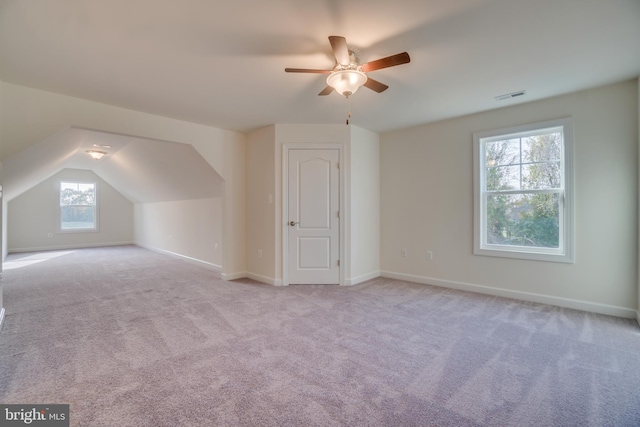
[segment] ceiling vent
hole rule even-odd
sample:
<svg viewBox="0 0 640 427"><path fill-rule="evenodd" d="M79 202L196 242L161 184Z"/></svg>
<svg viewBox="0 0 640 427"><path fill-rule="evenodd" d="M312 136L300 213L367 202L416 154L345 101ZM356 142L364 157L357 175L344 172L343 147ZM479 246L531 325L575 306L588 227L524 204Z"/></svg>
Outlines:
<svg viewBox="0 0 640 427"><path fill-rule="evenodd" d="M525 95L526 91L524 90L520 91L519 91L506 94L498 96L495 97L496 100L499 101L505 100L521 96Z"/></svg>

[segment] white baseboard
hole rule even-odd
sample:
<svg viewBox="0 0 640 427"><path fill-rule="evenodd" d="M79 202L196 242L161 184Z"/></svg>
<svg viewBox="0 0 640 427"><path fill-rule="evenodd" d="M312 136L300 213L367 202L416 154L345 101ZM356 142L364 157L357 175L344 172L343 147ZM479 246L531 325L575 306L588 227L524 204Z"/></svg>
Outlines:
<svg viewBox="0 0 640 427"><path fill-rule="evenodd" d="M227 281L240 279L248 277L246 272L237 272L235 273L222 273L221 276L222 279Z"/></svg>
<svg viewBox="0 0 640 427"><path fill-rule="evenodd" d="M505 289L474 284L451 281L387 271L381 271L381 276L383 277L437 286L454 289L468 291L490 295L527 301L557 306L630 319L636 318L640 321L640 315L635 310L627 308L572 299Z"/></svg>
<svg viewBox="0 0 640 427"><path fill-rule="evenodd" d="M246 275L247 278L258 281L259 282L267 284L274 286L283 286L282 279L277 279L261 275L255 273L247 272Z"/></svg>
<svg viewBox="0 0 640 427"><path fill-rule="evenodd" d="M2 307L0 307L0 332L2 329L5 313L5 309Z"/></svg>
<svg viewBox="0 0 640 427"><path fill-rule="evenodd" d="M363 275L346 279L344 284L348 286L355 285L356 285L363 282L380 277L380 271L376 271Z"/></svg>
<svg viewBox="0 0 640 427"><path fill-rule="evenodd" d="M283 286L283 280L270 277L250 272L246 272L244 276L242 276L263 283L275 286ZM349 286L358 284L368 280L380 277L380 271L376 271L368 274L359 276L354 278L345 279L344 284L345 286Z"/></svg>
<svg viewBox="0 0 640 427"><path fill-rule="evenodd" d="M135 245L155 252L169 255L183 259L204 267L220 272L222 270L222 266L198 259L170 251L137 243Z"/></svg>
<svg viewBox="0 0 640 427"><path fill-rule="evenodd" d="M32 252L49 251L62 250L77 249L90 248L131 245L136 243L129 241L124 241L122 242L116 242L100 243L86 244L64 245L41 246L37 247L13 248L8 248L8 253L19 253Z"/></svg>

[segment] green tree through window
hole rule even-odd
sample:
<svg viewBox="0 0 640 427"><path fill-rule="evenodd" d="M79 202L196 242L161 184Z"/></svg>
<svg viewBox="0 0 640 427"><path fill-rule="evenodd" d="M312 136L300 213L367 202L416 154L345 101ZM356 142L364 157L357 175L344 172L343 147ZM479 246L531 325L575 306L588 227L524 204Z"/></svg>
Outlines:
<svg viewBox="0 0 640 427"><path fill-rule="evenodd" d="M96 230L96 183L62 181L60 184L60 204L61 230Z"/></svg>

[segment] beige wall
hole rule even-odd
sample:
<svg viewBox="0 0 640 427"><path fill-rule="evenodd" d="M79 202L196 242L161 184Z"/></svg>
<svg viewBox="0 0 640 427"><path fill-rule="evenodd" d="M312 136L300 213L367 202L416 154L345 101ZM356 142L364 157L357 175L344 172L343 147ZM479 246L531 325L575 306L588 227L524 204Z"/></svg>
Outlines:
<svg viewBox="0 0 640 427"><path fill-rule="evenodd" d="M266 283L281 284L283 280L283 225L286 220L282 205L283 150L291 144L337 144L342 146L344 162L341 167L344 180L341 185L343 222L341 263L342 267L341 280L343 284L354 284L379 274L379 139L377 134L357 127L340 124L318 125L296 125L279 124L254 131L248 136L247 151L247 276Z"/></svg>
<svg viewBox="0 0 640 427"><path fill-rule="evenodd" d="M0 202L1 204L0 209L0 213L4 213L0 217L0 263L7 257L7 231L6 210L7 206L4 196ZM0 185L4 183L2 171L2 165L5 139L1 130L2 130L4 121L4 115L3 113L4 109L2 100L4 92L4 84L0 79ZM2 306L1 302L2 300L2 284L0 280L0 311Z"/></svg>
<svg viewBox="0 0 640 427"><path fill-rule="evenodd" d="M637 80L613 85L398 131L381 134L381 262L384 275L460 288L626 316L635 316L637 296L638 230L638 99ZM474 132L513 126L568 116L573 116L575 157L575 222L576 262L572 264L518 260L473 255L473 197L472 136ZM426 260L426 251L434 251L434 260ZM401 248L408 248L408 257L400 257Z"/></svg>
<svg viewBox="0 0 640 427"><path fill-rule="evenodd" d="M2 278L3 264L5 257L5 253L1 252L0 255L0 327L2 326L3 318L3 291ZM6 217L5 207L5 203L3 198L0 193L0 242L5 242L4 229L5 215ZM0 187L2 184L2 162L0 162ZM0 81L0 88L2 83ZM0 142L0 148L1 146L1 140ZM3 247L7 247L4 244Z"/></svg>
<svg viewBox="0 0 640 427"><path fill-rule="evenodd" d="M269 126L252 132L249 136L247 144L247 270L250 276L267 283L274 284L276 279L276 240L275 231L276 227L275 172L275 126Z"/></svg>
<svg viewBox="0 0 640 427"><path fill-rule="evenodd" d="M135 243L151 249L176 254L189 258L201 261L211 266L221 269L222 259L221 251L222 231L222 198L213 198L212 199L190 200L167 202L138 204L134 205Z"/></svg>
<svg viewBox="0 0 640 427"><path fill-rule="evenodd" d="M352 285L379 276L380 270L380 147L378 134L352 125L348 166L350 197L347 201L349 205L348 228L350 232L350 254L348 279Z"/></svg>
<svg viewBox="0 0 640 427"><path fill-rule="evenodd" d="M7 220L10 225L8 232L8 251L14 252L126 244L133 243L133 204L94 173L87 170L64 169L19 196L8 202ZM59 180L70 180L93 181L97 183L98 217L98 232L59 232Z"/></svg>
<svg viewBox="0 0 640 427"><path fill-rule="evenodd" d="M222 235L223 245L222 260L223 264L222 277L228 281L238 277L244 277L246 270L246 148L246 135L231 133L226 133L224 139L224 166L223 171L225 180L223 192L223 212L222 223L223 231Z"/></svg>
<svg viewBox="0 0 640 427"><path fill-rule="evenodd" d="M278 124L259 129L249 134L247 146L247 256L247 276L266 283L281 285L283 279L282 266L282 235L283 231L282 194L282 160L284 144L299 144L320 143L346 145L349 139L349 128L344 125L284 125ZM262 258L259 257L258 250L262 250ZM274 202L269 203L270 194Z"/></svg>
<svg viewBox="0 0 640 427"><path fill-rule="evenodd" d="M4 233L4 226L1 225L5 222L6 211L4 201L0 193L0 241L4 241L5 238ZM2 286L2 281L3 263L5 258L5 254L1 252L0 257L0 327L2 322L2 313L3 307L2 303L3 299ZM2 162L0 162L0 186L2 182L1 178L2 170Z"/></svg>

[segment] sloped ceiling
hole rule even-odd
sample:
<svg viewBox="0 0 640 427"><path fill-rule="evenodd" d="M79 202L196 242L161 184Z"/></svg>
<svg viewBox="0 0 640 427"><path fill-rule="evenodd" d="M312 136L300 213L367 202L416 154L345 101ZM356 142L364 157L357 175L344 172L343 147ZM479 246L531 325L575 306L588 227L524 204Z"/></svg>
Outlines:
<svg viewBox="0 0 640 427"><path fill-rule="evenodd" d="M91 170L134 203L145 203L221 197L223 179L191 145L126 136L78 128L69 128L55 134L6 159L3 169L3 184L7 201L11 200L45 179L66 168L83 169ZM94 149L108 152L101 160L92 160L85 151Z"/></svg>
<svg viewBox="0 0 640 427"><path fill-rule="evenodd" d="M0 0L0 80L8 82L225 129L244 132L274 123L343 123L349 108L354 125L380 132L548 97L640 76L640 0L319 0L237 0L233 1L171 0L52 0ZM284 73L285 67L330 69L334 64L327 36L344 35L363 63L407 50L412 63L374 72L371 76L391 87L380 95L364 88L351 97L351 104L335 93L325 97L316 96L326 85L322 75ZM525 89L527 95L498 103L493 97Z"/></svg>

